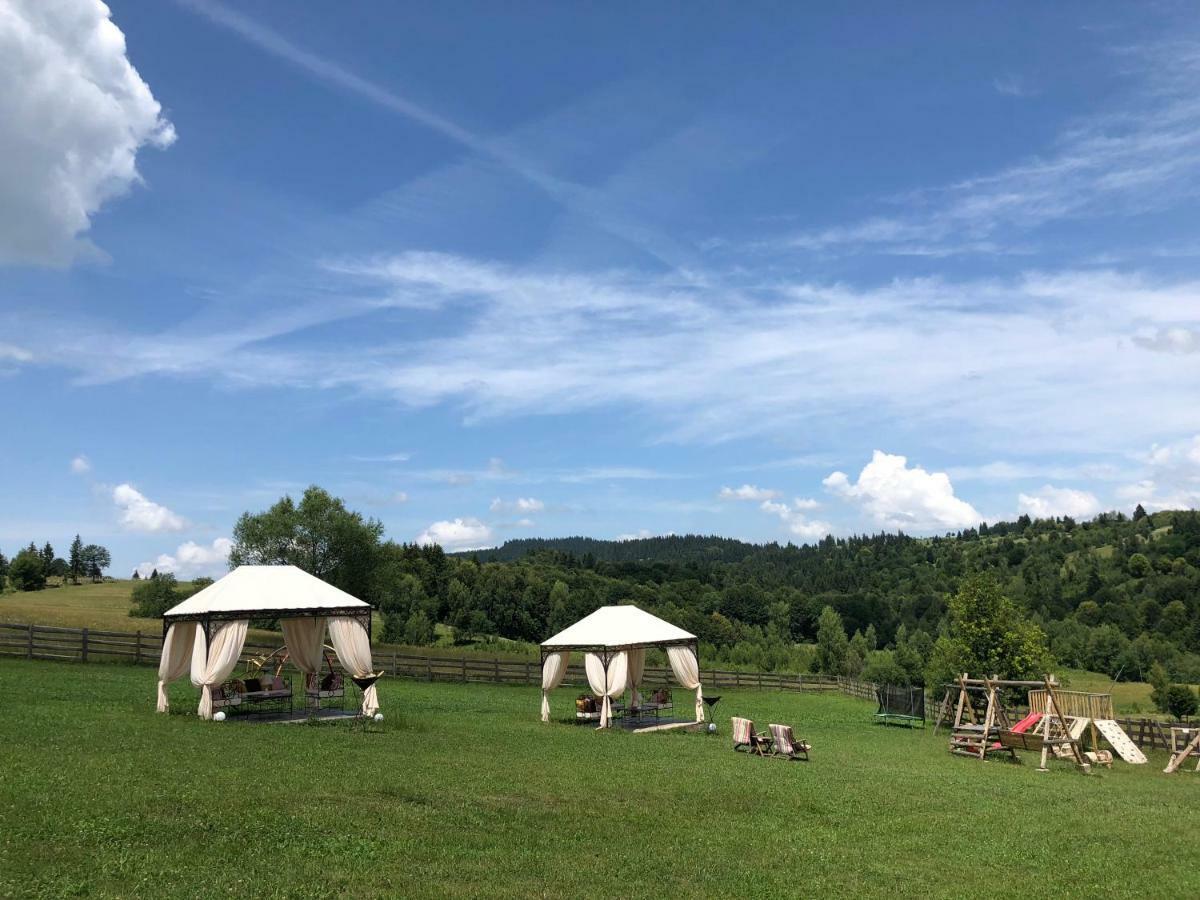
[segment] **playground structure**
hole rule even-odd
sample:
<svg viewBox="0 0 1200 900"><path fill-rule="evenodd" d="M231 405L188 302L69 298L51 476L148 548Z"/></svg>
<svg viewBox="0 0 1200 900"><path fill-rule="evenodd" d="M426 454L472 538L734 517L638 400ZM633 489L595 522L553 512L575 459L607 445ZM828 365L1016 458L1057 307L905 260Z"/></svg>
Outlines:
<svg viewBox="0 0 1200 900"><path fill-rule="evenodd" d="M1186 728L1172 727L1171 731L1172 741L1172 755L1169 764L1163 771L1167 774L1172 774L1180 768L1190 755L1200 758L1200 728ZM1195 771L1200 772L1200 759L1198 759Z"/></svg>
<svg viewBox="0 0 1200 900"><path fill-rule="evenodd" d="M874 718L877 723L888 725L896 724L911 727L925 727L925 693L922 687L883 685L876 688L876 696L879 706Z"/></svg>
<svg viewBox="0 0 1200 900"><path fill-rule="evenodd" d="M1062 690L1052 674L1039 681L990 678L973 679L963 672L955 685L949 685L940 709L935 731L954 709L954 718L949 748L954 753L985 759L992 753L1006 753L1017 760L1017 750L1040 752L1039 771L1047 771L1050 757L1072 761L1081 772L1088 773L1093 765L1112 765L1112 753L1101 748L1100 738L1104 738L1121 758L1132 765L1146 763L1146 758L1114 719L1111 695ZM1027 689L1029 713L1013 724L1000 698L1001 689Z"/></svg>

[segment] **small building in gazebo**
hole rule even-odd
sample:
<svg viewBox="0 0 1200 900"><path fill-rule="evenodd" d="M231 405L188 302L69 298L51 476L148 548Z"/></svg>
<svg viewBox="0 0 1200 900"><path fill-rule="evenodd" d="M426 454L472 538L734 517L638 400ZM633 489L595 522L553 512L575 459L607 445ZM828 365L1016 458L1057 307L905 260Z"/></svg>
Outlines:
<svg viewBox="0 0 1200 900"><path fill-rule="evenodd" d="M370 643L372 611L370 605L294 566L242 566L168 610L163 617L164 636L159 671L157 710L168 711L166 685L190 672L192 683L202 690L198 714L205 719L213 718L213 690L225 682L239 662L251 619L279 619L290 662L307 676L318 672L322 664L326 632L343 669L363 689L362 715L371 716L379 709Z"/></svg>
<svg viewBox="0 0 1200 900"><path fill-rule="evenodd" d="M684 688L695 691L695 723L703 722L705 718L697 655L697 637L633 605L602 607L542 643L542 721L550 721L549 692L562 683L572 652L584 652L585 673L592 692L600 701L599 728L609 727L612 719L612 700L623 695L627 688L632 692L632 706L638 706L647 649L659 648L665 651L675 678Z"/></svg>

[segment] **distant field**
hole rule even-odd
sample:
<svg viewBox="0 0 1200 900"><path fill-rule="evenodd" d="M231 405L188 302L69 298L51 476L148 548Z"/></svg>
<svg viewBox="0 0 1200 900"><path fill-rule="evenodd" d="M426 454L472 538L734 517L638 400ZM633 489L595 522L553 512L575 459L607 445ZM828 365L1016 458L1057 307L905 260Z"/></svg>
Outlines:
<svg viewBox="0 0 1200 900"><path fill-rule="evenodd" d="M63 627L100 629L106 631L161 633L162 620L129 617L132 589L138 583L128 579L94 584L88 582L28 592L6 592L0 595L0 622L24 624L30 623ZM413 647L374 642L381 649L450 655L465 653L520 660L539 658L536 647L496 638L481 644L454 645L449 642L447 628L438 626L439 642L435 647ZM250 643L279 643L280 635L276 632L252 630L248 639ZM376 635L382 634L382 624L377 613L374 624Z"/></svg>
<svg viewBox="0 0 1200 900"><path fill-rule="evenodd" d="M200 722L194 715L196 692L187 683L172 687L172 715L154 713L154 671L146 668L0 660L4 710L0 724L0 896L331 896L666 897L711 895L805 897L962 897L987 885L1040 884L1056 897L1194 897L1200 850L1191 827L1200 774L1162 775L1165 753L1150 753L1150 764L1081 776L1064 762L1039 775L1032 754L1019 765L949 755L943 735L874 726L872 704L839 696L726 690L718 708L720 734L631 735L538 720L539 691L529 688L384 680L380 690L385 719L380 733L359 733L342 724L317 726ZM754 758L729 750L731 714L793 723L815 747L808 764ZM569 716L574 692L565 688L554 697L554 716Z"/></svg>

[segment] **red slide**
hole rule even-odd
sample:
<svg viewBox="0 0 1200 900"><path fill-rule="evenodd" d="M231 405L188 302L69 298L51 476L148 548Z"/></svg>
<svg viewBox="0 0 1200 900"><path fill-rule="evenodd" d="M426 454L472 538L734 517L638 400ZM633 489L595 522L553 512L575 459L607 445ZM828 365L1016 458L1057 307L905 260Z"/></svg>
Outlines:
<svg viewBox="0 0 1200 900"><path fill-rule="evenodd" d="M1025 733L1036 725L1042 717L1042 713L1032 712L1014 725L1010 730L1015 733ZM992 749L999 749L1002 745L998 741L992 745Z"/></svg>

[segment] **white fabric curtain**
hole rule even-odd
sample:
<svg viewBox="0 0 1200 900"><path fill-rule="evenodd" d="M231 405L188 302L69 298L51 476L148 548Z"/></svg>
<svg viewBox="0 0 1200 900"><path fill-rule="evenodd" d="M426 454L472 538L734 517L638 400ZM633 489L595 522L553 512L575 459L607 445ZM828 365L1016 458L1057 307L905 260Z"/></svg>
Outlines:
<svg viewBox="0 0 1200 900"><path fill-rule="evenodd" d="M157 698L157 712L168 713L169 705L165 685L184 676L189 671L195 638L196 622L180 622L170 625L163 643L158 673Z"/></svg>
<svg viewBox="0 0 1200 900"><path fill-rule="evenodd" d="M699 679L698 661L694 652L688 647L681 646L667 648L667 654L675 677L683 687L695 690L695 707L696 721L701 723L705 720L702 689Z"/></svg>
<svg viewBox="0 0 1200 900"><path fill-rule="evenodd" d="M600 722L599 728L608 728L611 718L611 699L619 696L625 692L628 676L628 660L627 653L622 651L611 658L606 670L602 657L594 653L588 653L585 658L585 668L590 686L594 695L602 699Z"/></svg>
<svg viewBox="0 0 1200 900"><path fill-rule="evenodd" d="M631 706L640 707L641 703L641 697L639 689L643 676L646 653L646 648L635 648L627 651L628 657L628 678L631 691Z"/></svg>
<svg viewBox="0 0 1200 900"><path fill-rule="evenodd" d="M332 617L327 620L329 634L336 653L343 667L355 678L363 678L374 674L373 664L369 637L367 631L357 619L349 617ZM376 685L372 684L363 691L362 715L371 716L379 709Z"/></svg>
<svg viewBox="0 0 1200 900"><path fill-rule="evenodd" d="M550 717L549 692L560 685L565 675L570 656L568 650L549 654L543 664L541 718L542 722L548 722Z"/></svg>
<svg viewBox="0 0 1200 900"><path fill-rule="evenodd" d="M301 671L307 674L318 672L321 667L326 621L324 616L285 618L281 622L285 643L288 650L289 661Z"/></svg>
<svg viewBox="0 0 1200 900"><path fill-rule="evenodd" d="M197 714L203 719L212 719L212 688L224 682L236 667L244 645L248 627L248 620L237 620L222 624L212 637L206 659L205 648L205 637L203 629L197 627L193 647L191 673L192 683L201 688L201 698Z"/></svg>

